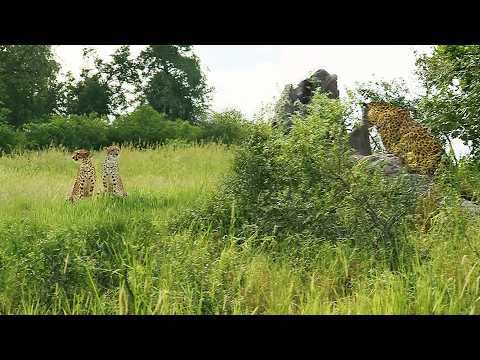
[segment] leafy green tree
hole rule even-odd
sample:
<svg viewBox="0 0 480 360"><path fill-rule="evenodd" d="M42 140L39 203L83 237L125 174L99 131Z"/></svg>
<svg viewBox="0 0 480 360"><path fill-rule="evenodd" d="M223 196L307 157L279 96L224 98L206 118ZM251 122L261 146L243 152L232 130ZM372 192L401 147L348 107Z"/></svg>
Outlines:
<svg viewBox="0 0 480 360"><path fill-rule="evenodd" d="M447 138L458 138L471 145L472 155L476 158L480 157L480 108L480 45L442 45L435 47L431 54L424 54L417 57L417 72L426 90L426 94L418 104L423 116L423 120L435 132Z"/></svg>
<svg viewBox="0 0 480 360"><path fill-rule="evenodd" d="M137 63L131 57L129 46L121 46L112 56L110 61L106 61L100 58L94 49L90 48L84 49L84 60L93 62L93 67L83 67L80 81L76 82L70 77L67 81L66 99L65 112L71 114L81 114L96 113L100 115L118 115L132 104L129 96L134 88L138 81Z"/></svg>
<svg viewBox="0 0 480 360"><path fill-rule="evenodd" d="M77 114L81 115L93 113L100 115L108 115L112 113L111 102L112 93L108 85L101 81L98 75L89 76L85 76L76 84L69 86L69 91L66 112L69 114Z"/></svg>
<svg viewBox="0 0 480 360"><path fill-rule="evenodd" d="M199 58L193 52L192 45L149 45L138 57L139 80L137 86L140 102L149 104L158 111L164 113L170 118L181 118L193 122L197 121L206 108L209 98L210 89L207 85L205 77L201 70Z"/></svg>
<svg viewBox="0 0 480 360"><path fill-rule="evenodd" d="M57 76L60 65L56 62L50 45L0 45L0 102L3 108L10 110L5 121L18 128L24 123L53 113L57 109L60 86L57 80Z"/></svg>

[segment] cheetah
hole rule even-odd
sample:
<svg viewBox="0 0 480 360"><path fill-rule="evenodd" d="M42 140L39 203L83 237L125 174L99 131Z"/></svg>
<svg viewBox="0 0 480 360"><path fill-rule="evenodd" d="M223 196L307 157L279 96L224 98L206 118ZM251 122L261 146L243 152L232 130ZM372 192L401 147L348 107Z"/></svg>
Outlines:
<svg viewBox="0 0 480 360"><path fill-rule="evenodd" d="M114 145L106 148L107 155L103 164L103 175L102 177L104 189L107 192L112 192L116 195L123 197L127 196L127 193L125 192L119 171L118 160L120 149L119 147Z"/></svg>
<svg viewBox="0 0 480 360"><path fill-rule="evenodd" d="M413 172L425 175L432 175L437 168L441 160L443 153L443 148L440 142L431 135L427 129L417 122L413 120L408 111L394 105L382 102L372 102L374 103L364 104L367 114L366 118L368 127L376 126L386 150L402 158L408 168Z"/></svg>
<svg viewBox="0 0 480 360"><path fill-rule="evenodd" d="M95 167L92 160L91 155L89 151L84 149L80 149L75 151L72 157L73 161L80 161L80 164L76 179L68 197L68 201L74 202L82 198L90 197L93 194L96 181L96 176Z"/></svg>

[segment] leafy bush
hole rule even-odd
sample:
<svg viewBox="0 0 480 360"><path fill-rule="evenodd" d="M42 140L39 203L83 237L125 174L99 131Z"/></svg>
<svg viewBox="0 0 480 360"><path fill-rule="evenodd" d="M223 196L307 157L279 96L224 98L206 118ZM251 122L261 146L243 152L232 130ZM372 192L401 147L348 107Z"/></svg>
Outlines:
<svg viewBox="0 0 480 360"><path fill-rule="evenodd" d="M245 140L250 132L252 124L248 122L240 112L235 110L230 110L223 112L214 112L211 117L201 123L201 126L203 130L202 138L206 140L220 142L226 144L238 144Z"/></svg>
<svg viewBox="0 0 480 360"><path fill-rule="evenodd" d="M285 136L264 126L255 126L253 133L238 150L234 161L232 173L226 180L221 190L206 203L187 213L172 225L173 229L188 227L193 222L195 230L204 230L211 226L223 235L233 232L245 237L255 233L261 236L275 235L282 240L299 234L312 236L320 241L350 240L357 245L381 248L394 255L398 252L398 242L414 208L417 188L408 175L395 178L386 178L375 169L368 171L361 165L356 164L352 157L343 121L347 109L340 101L331 99L318 92L314 97L305 117L294 119L294 126L290 134Z"/></svg>
<svg viewBox="0 0 480 360"><path fill-rule="evenodd" d="M459 138L471 148L471 155L480 159L480 128L478 120L480 113L480 64L479 60L480 52L480 45L437 45L431 54L424 54L418 57L416 62L417 68L417 74L425 88L426 92L419 102L419 109L423 115L424 121L433 132L447 138Z"/></svg>
<svg viewBox="0 0 480 360"><path fill-rule="evenodd" d="M416 106L418 102L418 98L413 94L411 93L403 79L395 79L390 82L379 80L356 84L356 87L348 91L350 102L357 103L382 102L390 103L403 108L408 109L414 113L416 112Z"/></svg>
<svg viewBox="0 0 480 360"><path fill-rule="evenodd" d="M52 146L62 146L70 150L81 148L98 149L113 143L122 144L129 144L139 147L145 147L169 143L173 141L188 143L202 141L221 142L227 144L240 144L251 132L252 125L237 111L233 110L220 113L215 113L209 118L195 125L181 119L173 120L168 119L166 115L158 112L149 105L144 105L139 107L131 113L117 117L110 124L106 118L94 114L62 116L58 115L38 121L25 124L21 130L15 130L8 125L2 123L2 112L0 112L0 152L10 152L15 148L42 149Z"/></svg>
<svg viewBox="0 0 480 360"><path fill-rule="evenodd" d="M8 153L15 149L19 145L20 139L19 141L21 135L11 126L7 124L0 121L0 153Z"/></svg>
<svg viewBox="0 0 480 360"><path fill-rule="evenodd" d="M127 143L138 146L146 146L159 144L163 144L170 139L183 139L189 141L196 141L200 136L201 130L200 128L180 119L173 121L167 119L166 115L158 112L151 107L147 105L140 107L133 112L119 117L114 120L111 126L110 135L110 141L117 143Z"/></svg>
<svg viewBox="0 0 480 360"><path fill-rule="evenodd" d="M80 148L97 149L109 144L108 133L108 125L106 119L97 117L94 113L87 116L80 115L60 116L54 116L47 122L38 122L26 124L23 129L27 139L27 147L33 149L40 149L52 146L57 146L61 145L71 150Z"/></svg>

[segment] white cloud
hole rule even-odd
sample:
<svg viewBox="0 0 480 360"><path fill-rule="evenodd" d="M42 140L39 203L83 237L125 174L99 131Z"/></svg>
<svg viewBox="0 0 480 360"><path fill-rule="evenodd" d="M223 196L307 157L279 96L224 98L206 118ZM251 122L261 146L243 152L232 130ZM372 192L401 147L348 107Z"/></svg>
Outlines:
<svg viewBox="0 0 480 360"><path fill-rule="evenodd" d="M238 58L234 59L229 58L231 65L226 64L220 69L213 67L219 63L218 57L224 53L228 53L230 46L210 46L195 46L196 51L205 66L209 68L208 77L209 83L215 87L213 106L216 110L221 110L227 107L236 107L250 117L257 111L262 103L270 101L273 97L278 95L287 83L296 84L313 72L321 68L338 75L338 81L341 95L345 94L346 88L353 86L355 82L362 82L372 80L374 74L379 79L391 80L395 78L404 78L413 91L415 87L414 64L415 60L413 50L427 51L430 47L396 46L311 46L307 45L281 46L251 46L245 47L245 53ZM272 56L268 62L264 60L256 63L251 61L261 49L269 49ZM249 66L239 66L243 60Z"/></svg>

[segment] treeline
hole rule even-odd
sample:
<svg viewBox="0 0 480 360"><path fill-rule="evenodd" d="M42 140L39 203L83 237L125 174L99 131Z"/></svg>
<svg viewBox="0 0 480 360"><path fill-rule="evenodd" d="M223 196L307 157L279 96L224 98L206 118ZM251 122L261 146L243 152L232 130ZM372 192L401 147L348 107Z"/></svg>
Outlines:
<svg viewBox="0 0 480 360"><path fill-rule="evenodd" d="M157 111L148 105L143 105L130 113L116 117L111 123L107 118L93 113L86 115L53 115L47 121L31 122L18 129L6 124L0 124L0 153L9 153L16 150L38 150L53 146L61 146L71 150L80 148L99 149L106 145L114 143L119 144L130 144L140 148L155 145L164 144L173 140L178 140L188 142L206 142L211 141L229 144L240 143L248 134L252 126L239 112L234 110L210 114L194 124L181 119L171 120L164 114Z"/></svg>
<svg viewBox="0 0 480 360"><path fill-rule="evenodd" d="M94 49L85 48L83 52L84 62L79 79L75 79L71 73L62 74L60 65L56 60L51 45L0 45L0 153L7 153L19 149L40 149L50 146L62 146L70 149L83 148L96 149L111 143L145 146L161 144L171 140L194 141L218 141L229 144L240 141L250 126L239 112L208 113L209 89L198 58L194 53L191 45L148 45L135 58L131 52L130 46L121 46L112 55L108 61L101 59Z"/></svg>
<svg viewBox="0 0 480 360"><path fill-rule="evenodd" d="M84 48L83 53L84 61L79 79L75 79L71 73L63 73L50 45L0 45L0 120L17 128L28 122L48 120L50 115L83 115L93 113L103 116L117 116L125 113L129 109L148 104L171 119L181 118L191 123L198 121L208 107L210 89L207 85L198 57L194 54L192 46L182 45L149 45L136 57L132 56L130 46L121 46L112 55L108 61L101 59L94 49Z"/></svg>

